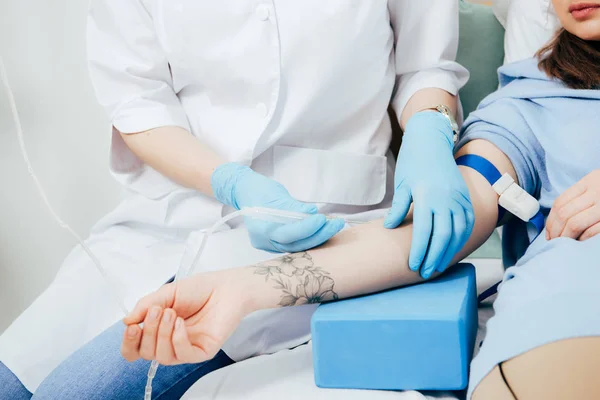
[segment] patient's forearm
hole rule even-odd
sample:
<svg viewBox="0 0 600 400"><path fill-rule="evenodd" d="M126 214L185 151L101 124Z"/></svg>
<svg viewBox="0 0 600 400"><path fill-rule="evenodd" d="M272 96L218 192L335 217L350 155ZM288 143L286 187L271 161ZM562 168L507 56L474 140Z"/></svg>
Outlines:
<svg viewBox="0 0 600 400"><path fill-rule="evenodd" d="M386 230L380 220L342 232L320 248L306 252L278 258L243 269L248 291L251 295L251 309L259 309L321 302L364 294L421 282L420 274L410 270L408 265L413 223L409 220L396 230ZM461 167L461 171L468 185L476 219L474 230L467 244L454 258L452 263L458 262L477 248L489 237L496 225L497 217L497 196L487 181L474 170ZM515 173L506 156L488 142L476 141L465 146L459 155L467 152L484 155L503 172Z"/></svg>

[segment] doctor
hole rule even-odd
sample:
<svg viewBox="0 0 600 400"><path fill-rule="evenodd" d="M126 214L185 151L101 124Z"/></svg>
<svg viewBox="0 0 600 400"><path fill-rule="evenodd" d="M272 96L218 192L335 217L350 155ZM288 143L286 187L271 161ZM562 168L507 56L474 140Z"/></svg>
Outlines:
<svg viewBox="0 0 600 400"><path fill-rule="evenodd" d="M321 245L343 228L342 220L327 221L322 214L352 215L353 219L374 220L391 207L385 227L396 228L403 220L413 201L415 205L414 242L410 266L428 278L438 265L445 265L465 242L474 221L467 189L453 161L453 123L457 108L456 94L468 78L468 72L454 61L458 44L458 2L445 0L411 1L406 0L372 1L309 0L297 2L279 0L203 2L188 0L92 0L88 28L89 67L96 94L112 123L111 171L128 193L122 203L94 227L87 242L108 270L109 276L130 307L145 294L156 289L173 275L187 247L192 252L195 242L185 242L191 232L206 229L225 214L245 206L262 206L315 214L310 219L283 227L247 220L247 230L236 226L211 238L203 265L217 270L267 259L270 252L295 252ZM66 259L52 285L0 337L0 376L3 382L0 398L29 398L45 380L39 399L63 392L63 398L128 398L133 387L144 383L147 363L125 364L117 352L124 329L119 308L112 301L106 285L81 249L77 248ZM298 345L307 340L313 305L287 310L270 310L248 316L223 348L223 363ZM175 399L207 371L189 365L155 381L155 390ZM405 132L394 181L394 160L390 153L391 124L387 111L390 101ZM104 382L68 382L68 369L83 367L102 374ZM182 380L177 373L195 378Z"/></svg>

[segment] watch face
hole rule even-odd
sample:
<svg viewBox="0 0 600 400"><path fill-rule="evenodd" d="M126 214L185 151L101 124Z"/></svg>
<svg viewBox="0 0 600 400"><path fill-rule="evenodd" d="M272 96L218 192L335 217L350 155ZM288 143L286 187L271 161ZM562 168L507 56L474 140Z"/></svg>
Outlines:
<svg viewBox="0 0 600 400"><path fill-rule="evenodd" d="M449 111L448 107L447 107L443 105L438 105L436 108L440 113L450 115L450 111Z"/></svg>
<svg viewBox="0 0 600 400"><path fill-rule="evenodd" d="M455 133L455 135L458 135L459 128L457 123L451 118L451 124L453 129Z"/></svg>
<svg viewBox="0 0 600 400"><path fill-rule="evenodd" d="M458 125L454 118L452 116L450 110L447 106L443 105L439 105L435 107L439 112L447 118L450 124L455 136L454 141L455 143L457 140L457 136L459 129Z"/></svg>

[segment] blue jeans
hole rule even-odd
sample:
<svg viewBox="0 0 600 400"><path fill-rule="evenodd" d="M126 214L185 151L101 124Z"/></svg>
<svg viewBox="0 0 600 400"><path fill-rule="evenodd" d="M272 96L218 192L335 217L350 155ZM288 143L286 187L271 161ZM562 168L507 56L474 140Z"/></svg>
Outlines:
<svg viewBox="0 0 600 400"><path fill-rule="evenodd" d="M18 379L0 362L0 400L79 399L126 400L143 399L148 369L151 363L142 359L130 364L121 357L120 348L125 326L120 322L108 329L73 354L55 369L42 383L33 396L26 390ZM162 400L179 399L201 377L213 371L232 364L234 362L221 350L214 359L203 363L182 365L169 367L160 366L153 381L153 400Z"/></svg>
<svg viewBox="0 0 600 400"><path fill-rule="evenodd" d="M27 400L31 399L32 395L22 384L16 376L0 361L0 400Z"/></svg>

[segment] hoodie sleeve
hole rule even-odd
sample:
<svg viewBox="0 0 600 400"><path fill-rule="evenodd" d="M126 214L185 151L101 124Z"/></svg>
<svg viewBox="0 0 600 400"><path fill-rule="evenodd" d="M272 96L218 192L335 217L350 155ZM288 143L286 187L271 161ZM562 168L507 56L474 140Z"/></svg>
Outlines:
<svg viewBox="0 0 600 400"><path fill-rule="evenodd" d="M527 116L537 114L536 105L524 99L517 99L506 97L501 97L496 100L488 103L484 100L480 108L471 114L463 126L456 150L473 140L482 139L492 143L508 156L517 174L519 185L532 195L538 198L541 184L538 172L544 169L544 152L542 147L527 121Z"/></svg>

